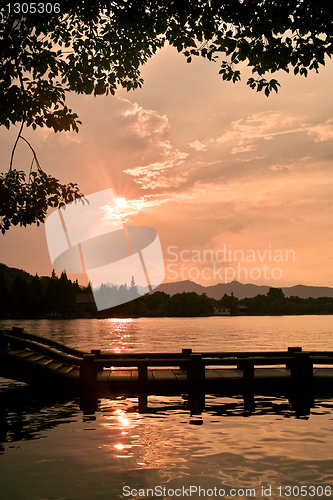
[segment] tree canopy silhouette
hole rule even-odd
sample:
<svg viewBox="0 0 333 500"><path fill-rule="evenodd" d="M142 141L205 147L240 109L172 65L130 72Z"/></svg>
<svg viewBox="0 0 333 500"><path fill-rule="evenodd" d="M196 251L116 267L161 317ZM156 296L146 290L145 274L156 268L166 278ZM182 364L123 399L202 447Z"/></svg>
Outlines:
<svg viewBox="0 0 333 500"><path fill-rule="evenodd" d="M329 0L129 0L75 0L65 0L47 5L52 6L51 12L45 11L45 3L10 3L0 0L0 66L1 82L0 124L8 128L13 124L20 123L19 139L24 125L34 128L46 126L56 131L71 130L78 132L79 116L66 106L66 94L71 91L80 94L114 94L118 86L131 90L141 86L144 82L139 71L142 65L167 43L183 53L189 63L197 55L216 62L220 59L219 69L222 79L235 82L242 78L238 63L246 62L254 74L246 82L251 88L269 95L272 90L278 92L278 79L265 77L279 70L307 76L309 69L318 72L319 66L325 64L325 56L331 57L333 50L333 3ZM58 183L50 195L43 198L43 206L28 220L7 217L7 223L0 226L3 232L12 224L43 221L43 211L50 204L62 203L61 192L65 192L65 200L82 196L72 185L65 186ZM9 207L0 205L0 215L5 216ZM0 189L5 190L6 179L1 178Z"/></svg>

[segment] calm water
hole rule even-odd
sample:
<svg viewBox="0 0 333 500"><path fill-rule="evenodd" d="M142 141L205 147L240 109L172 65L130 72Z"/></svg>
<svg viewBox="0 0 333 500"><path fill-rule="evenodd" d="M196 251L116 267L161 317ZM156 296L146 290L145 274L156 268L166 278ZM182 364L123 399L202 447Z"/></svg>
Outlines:
<svg viewBox="0 0 333 500"><path fill-rule="evenodd" d="M333 498L333 399L317 400L309 416L297 418L288 401L282 398L257 397L254 414L244 413L243 399L206 396L206 408L202 415L192 416L186 408L186 400L180 397L149 397L148 413L139 413L137 400L120 397L114 400L100 400L98 410L94 415L83 415L78 401L50 394L42 398L26 386L0 379L0 490L0 500L86 500L122 498L227 498L255 497L260 498ZM333 316L291 317L177 318L50 321L0 321L0 328L24 325L27 331L45 336L85 350L100 348L104 350L137 352L178 351L188 346L195 350L279 350L296 345L310 350L333 349Z"/></svg>

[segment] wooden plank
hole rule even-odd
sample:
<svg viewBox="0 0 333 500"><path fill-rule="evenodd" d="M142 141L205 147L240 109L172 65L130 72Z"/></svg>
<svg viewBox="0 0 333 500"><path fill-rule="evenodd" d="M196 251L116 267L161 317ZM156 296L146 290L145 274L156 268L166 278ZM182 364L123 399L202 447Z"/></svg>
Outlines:
<svg viewBox="0 0 333 500"><path fill-rule="evenodd" d="M174 369L172 370L175 376L178 380L186 380L187 378L187 372L186 370Z"/></svg>
<svg viewBox="0 0 333 500"><path fill-rule="evenodd" d="M333 378L333 369L327 368L318 368L314 374L315 377L322 377L329 378Z"/></svg>
<svg viewBox="0 0 333 500"><path fill-rule="evenodd" d="M290 376L290 368L285 367L283 368L273 368L276 370L286 375L286 376Z"/></svg>
<svg viewBox="0 0 333 500"><path fill-rule="evenodd" d="M212 373L214 373L214 378L219 379L223 378L222 373L226 371L225 369L221 370L222 369L211 369Z"/></svg>
<svg viewBox="0 0 333 500"><path fill-rule="evenodd" d="M75 368L72 366L64 365L58 369L57 372L57 373L68 374Z"/></svg>
<svg viewBox="0 0 333 500"><path fill-rule="evenodd" d="M210 379L208 380L215 379L221 379L221 375L216 371L211 369L206 369L205 372L205 379Z"/></svg>
<svg viewBox="0 0 333 500"><path fill-rule="evenodd" d="M29 362L36 362L43 358L44 358L44 356L39 354L34 353L33 355L26 358Z"/></svg>
<svg viewBox="0 0 333 500"><path fill-rule="evenodd" d="M63 366L63 363L55 361L52 361L51 363L47 365L47 368L50 370L55 371L62 366Z"/></svg>
<svg viewBox="0 0 333 500"><path fill-rule="evenodd" d="M17 357L23 359L24 359L28 358L34 354L32 351L31 351L26 350L22 352L14 355L16 356L14 357Z"/></svg>
<svg viewBox="0 0 333 500"><path fill-rule="evenodd" d="M70 373L70 376L74 378L79 378L80 376L80 369L76 367L73 367L73 369Z"/></svg>
<svg viewBox="0 0 333 500"><path fill-rule="evenodd" d="M44 366L47 366L51 364L52 362L53 364L53 360L51 359L49 359L45 364L44 362Z"/></svg>
<svg viewBox="0 0 333 500"><path fill-rule="evenodd" d="M266 368L256 368L255 371L255 378L283 378L288 377L291 375L286 371L281 371L284 369Z"/></svg>
<svg viewBox="0 0 333 500"><path fill-rule="evenodd" d="M108 381L108 380L110 376L111 370L104 370L102 371L98 371L97 376L97 380L100 381Z"/></svg>
<svg viewBox="0 0 333 500"><path fill-rule="evenodd" d="M260 369L255 368L254 371L254 377L257 378L270 378L272 375L269 369L264 369L266 368Z"/></svg>
<svg viewBox="0 0 333 500"><path fill-rule="evenodd" d="M43 357L43 358L35 362L39 365L45 366L51 363L53 361L49 358Z"/></svg>
<svg viewBox="0 0 333 500"><path fill-rule="evenodd" d="M163 369L159 369L157 370L153 370L153 375L154 379L159 380L177 380L177 378L175 374L174 374L172 370Z"/></svg>
<svg viewBox="0 0 333 500"><path fill-rule="evenodd" d="M121 380L119 379L125 380L129 380L129 382L132 378L132 370L110 370L110 373L109 380L113 379L116 380Z"/></svg>
<svg viewBox="0 0 333 500"><path fill-rule="evenodd" d="M9 346L8 353L10 355L15 356L19 356L28 352L29 352L30 355L32 352L33 351L28 351L24 349L20 349L10 348Z"/></svg>
<svg viewBox="0 0 333 500"><path fill-rule="evenodd" d="M243 370L231 369L216 369L214 371L224 378L235 378L240 379L238 378L243 378Z"/></svg>

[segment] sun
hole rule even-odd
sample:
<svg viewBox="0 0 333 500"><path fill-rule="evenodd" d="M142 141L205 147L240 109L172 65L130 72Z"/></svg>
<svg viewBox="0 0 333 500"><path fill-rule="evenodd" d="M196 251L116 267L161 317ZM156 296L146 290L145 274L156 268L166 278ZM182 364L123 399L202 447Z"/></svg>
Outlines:
<svg viewBox="0 0 333 500"><path fill-rule="evenodd" d="M126 205L127 203L125 198L118 198L114 201L116 201L116 204L118 208L122 208L126 207Z"/></svg>

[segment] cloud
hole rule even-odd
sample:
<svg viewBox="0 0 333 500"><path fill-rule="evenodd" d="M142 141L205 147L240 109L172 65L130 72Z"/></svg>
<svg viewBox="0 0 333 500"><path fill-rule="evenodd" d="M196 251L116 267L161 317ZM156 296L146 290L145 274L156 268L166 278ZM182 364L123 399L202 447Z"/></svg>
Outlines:
<svg viewBox="0 0 333 500"><path fill-rule="evenodd" d="M230 129L215 140L218 143L225 143L233 140L239 144L243 144L256 139L263 139L270 140L277 135L291 133L303 130L301 126L302 121L302 117L291 115L285 112L279 111L267 111L249 115L245 118L240 119L235 121L230 124Z"/></svg>
<svg viewBox="0 0 333 500"><path fill-rule="evenodd" d="M215 188L227 188L242 200L253 197L253 183L266 183L286 182L297 183L301 175L307 180L309 187L313 182L313 168L319 169L318 158L315 168L313 162L315 143L329 141L333 136L333 119L314 125L306 123L306 117L300 114L292 114L285 110L269 110L249 114L240 119L232 121L223 134L216 137L212 134L204 141L196 140L185 142L190 149L186 152L174 147L167 135L172 132L167 115L160 116L155 112L148 112L141 107L131 104L123 115L131 119L131 132L139 138L145 138L151 161L125 169L124 173L132 178L140 189L164 197L168 203L185 193L190 195L187 201L192 208L200 193L204 193L202 207L210 199ZM244 218L244 225L237 215L237 222L231 214L233 221L226 226L238 231L250 224L246 211L240 210ZM216 211L215 219L221 221L229 218L225 213ZM212 216L204 210L200 218L206 219ZM244 191L237 188L238 183L245 187ZM324 159L321 159L320 168L324 168ZM144 129L140 126L144 121ZM223 201L225 193L221 193ZM309 141L309 135L314 139Z"/></svg>
<svg viewBox="0 0 333 500"><path fill-rule="evenodd" d="M315 137L315 142L321 142L326 141L333 140L333 119L329 119L325 122L312 127L307 127L306 131L307 130L309 134L313 134L317 137Z"/></svg>
<svg viewBox="0 0 333 500"><path fill-rule="evenodd" d="M201 142L198 140L195 141L190 143L188 143L188 146L192 148L197 151L207 151L207 145L202 142Z"/></svg>
<svg viewBox="0 0 333 500"><path fill-rule="evenodd" d="M136 103L133 103L131 108L123 112L122 114L127 120L130 124L130 127L134 133L141 137L149 137L165 133L170 127L166 115L160 116L157 112L153 110L145 109ZM123 101L128 103L129 101L122 99Z"/></svg>
<svg viewBox="0 0 333 500"><path fill-rule="evenodd" d="M236 147L231 150L231 154L235 154L240 153L253 151L257 149L257 147L253 145L249 145L247 146L242 146Z"/></svg>
<svg viewBox="0 0 333 500"><path fill-rule="evenodd" d="M151 189L176 187L186 180L187 176L187 172L182 172L177 168L183 164L183 163L188 154L177 150L173 151L169 143L159 143L162 150L164 149L163 156L164 154L164 161L157 162L147 165L125 170L126 173L134 177L136 182L142 186L142 189Z"/></svg>

